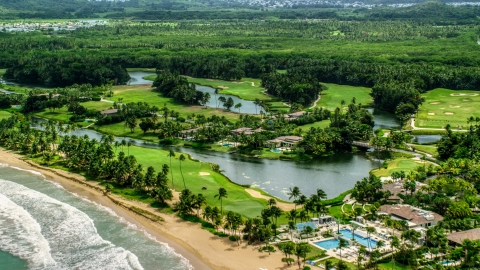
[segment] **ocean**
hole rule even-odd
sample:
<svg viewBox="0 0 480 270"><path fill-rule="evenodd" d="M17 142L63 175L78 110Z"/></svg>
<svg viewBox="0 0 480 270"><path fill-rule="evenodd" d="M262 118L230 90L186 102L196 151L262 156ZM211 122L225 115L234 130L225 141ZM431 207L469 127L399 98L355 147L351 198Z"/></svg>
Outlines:
<svg viewBox="0 0 480 270"><path fill-rule="evenodd" d="M22 170L0 163L0 269L16 270L31 269L155 269L194 269L187 260L167 245L158 241L134 225L127 222L109 209L63 189L59 184L46 180L39 172Z"/></svg>

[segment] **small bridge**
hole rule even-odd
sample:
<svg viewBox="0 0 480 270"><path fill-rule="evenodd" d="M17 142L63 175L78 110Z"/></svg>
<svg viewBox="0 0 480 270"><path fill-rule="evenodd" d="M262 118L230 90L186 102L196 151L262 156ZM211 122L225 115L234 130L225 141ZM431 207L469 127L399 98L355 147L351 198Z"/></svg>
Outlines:
<svg viewBox="0 0 480 270"><path fill-rule="evenodd" d="M371 143L364 141L354 141L350 144L357 147L368 149L372 148L376 148L373 146L369 144Z"/></svg>

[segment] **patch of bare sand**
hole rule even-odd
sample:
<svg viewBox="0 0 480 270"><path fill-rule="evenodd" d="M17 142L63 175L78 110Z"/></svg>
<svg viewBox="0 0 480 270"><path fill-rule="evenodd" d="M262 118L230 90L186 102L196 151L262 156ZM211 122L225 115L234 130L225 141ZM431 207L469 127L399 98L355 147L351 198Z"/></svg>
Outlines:
<svg viewBox="0 0 480 270"><path fill-rule="evenodd" d="M449 115L453 115L455 113L451 112L446 112L443 114Z"/></svg>
<svg viewBox="0 0 480 270"><path fill-rule="evenodd" d="M428 113L428 115L432 115L432 116L436 114L434 113Z"/></svg>
<svg viewBox="0 0 480 270"><path fill-rule="evenodd" d="M199 175L202 176L207 176L211 174L208 172L199 172Z"/></svg>
<svg viewBox="0 0 480 270"><path fill-rule="evenodd" d="M216 87L223 89L228 89L229 87L221 85L220 85Z"/></svg>
<svg viewBox="0 0 480 270"><path fill-rule="evenodd" d="M252 197L257 198L268 200L272 199L272 197L266 196L262 194L258 191L251 189L246 189L244 190L252 196ZM277 201L276 206L285 211L289 211L293 209L295 209L295 205L292 203L286 203L278 201L275 197L274 199Z"/></svg>
<svg viewBox="0 0 480 270"><path fill-rule="evenodd" d="M440 104L440 102L432 102L429 104L436 105Z"/></svg>

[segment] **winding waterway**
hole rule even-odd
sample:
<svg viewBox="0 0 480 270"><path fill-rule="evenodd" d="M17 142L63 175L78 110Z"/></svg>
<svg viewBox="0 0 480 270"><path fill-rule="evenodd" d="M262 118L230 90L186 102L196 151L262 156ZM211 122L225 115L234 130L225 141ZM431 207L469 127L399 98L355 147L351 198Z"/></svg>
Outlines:
<svg viewBox="0 0 480 270"><path fill-rule="evenodd" d="M357 181L368 175L369 171L380 166L380 162L369 159L364 152L339 154L309 161L285 161L253 158L242 156L238 154L231 154L206 150L187 148L177 148L173 150L189 154L193 158L201 161L218 164L225 175L234 182L240 184L247 184L261 189L284 200L288 200L287 192L290 187L297 186L301 189L302 193L308 196L316 192L317 187L323 189L327 194L329 198L334 197L347 190L352 188ZM158 149L170 149L155 143L127 138L115 137L116 141L126 140L137 146ZM81 129L71 132L71 135L86 136L100 140L103 134L87 129Z"/></svg>

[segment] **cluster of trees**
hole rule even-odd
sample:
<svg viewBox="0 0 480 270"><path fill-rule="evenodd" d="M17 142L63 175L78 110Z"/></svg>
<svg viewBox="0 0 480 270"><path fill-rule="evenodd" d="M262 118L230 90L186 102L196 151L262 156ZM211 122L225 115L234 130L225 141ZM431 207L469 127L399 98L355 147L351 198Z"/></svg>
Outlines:
<svg viewBox="0 0 480 270"><path fill-rule="evenodd" d="M464 158L471 159L476 161L480 160L480 147L479 143L480 139L480 117L470 117L467 121L471 124L469 128L468 132L452 132L450 124L445 127L446 132L444 136L439 140L438 144L438 149L439 157L445 160L452 158L460 159Z"/></svg>
<svg viewBox="0 0 480 270"><path fill-rule="evenodd" d="M267 91L271 95L287 100L292 104L297 103L303 106L311 105L319 96L322 89L322 86L316 78L307 76L307 74L291 74L293 73L280 74L275 72L262 75L262 85Z"/></svg>
<svg viewBox="0 0 480 270"><path fill-rule="evenodd" d="M158 72L157 76L152 85L152 87L155 87L155 91L161 92L164 96L171 97L175 100L179 102L190 104L198 104L204 100L204 96L203 92L196 90L195 84L188 82L187 78L181 76L177 73L163 72Z"/></svg>
<svg viewBox="0 0 480 270"><path fill-rule="evenodd" d="M42 85L50 87L63 87L70 86L74 84L90 84L94 86L106 85L110 82L114 82L114 84L123 84L131 79L125 68L113 59L94 57L87 55L76 54L67 56L61 56L55 53L39 52L28 56L23 56L17 55L15 60L10 61L8 68L4 74L4 78L24 83Z"/></svg>

